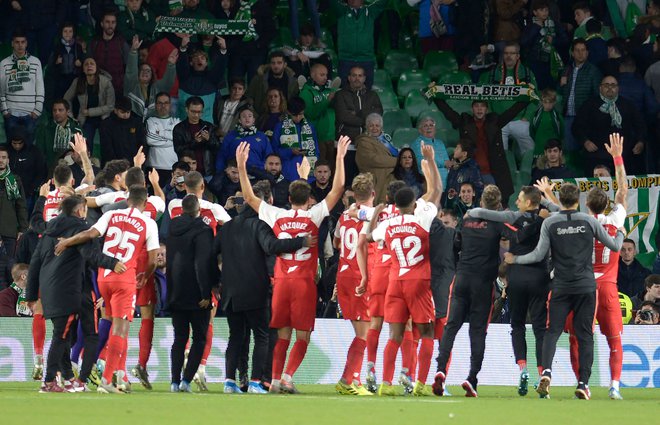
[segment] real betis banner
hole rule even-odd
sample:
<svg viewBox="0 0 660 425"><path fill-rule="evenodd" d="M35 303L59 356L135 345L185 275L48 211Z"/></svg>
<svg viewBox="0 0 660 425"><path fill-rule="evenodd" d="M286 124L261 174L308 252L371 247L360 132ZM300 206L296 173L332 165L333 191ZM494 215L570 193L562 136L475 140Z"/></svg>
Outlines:
<svg viewBox="0 0 660 425"><path fill-rule="evenodd" d="M628 176L627 218L625 226L627 233L626 237L635 240L639 253L646 253L657 251L656 240L658 229L658 212L660 188L660 175L650 175ZM555 195L558 196L558 191L563 183L571 183L576 184L580 191L580 211L587 211L586 204L587 193L594 187L599 187L607 193L610 199L610 205L606 213L610 210L614 202L614 196L618 186L616 180L612 178L576 178L574 179L553 180Z"/></svg>
<svg viewBox="0 0 660 425"><path fill-rule="evenodd" d="M465 84L435 83L434 81L428 88L422 90L423 96L429 100L436 98L447 100L468 100L499 101L523 101L538 100L538 96L535 92L535 88L531 85L501 85L491 84L487 85Z"/></svg>
<svg viewBox="0 0 660 425"><path fill-rule="evenodd" d="M154 33L162 32L192 34L229 35L241 35L245 34L245 38L256 39L257 34L253 24L250 20L230 20L202 19L164 16L158 21Z"/></svg>

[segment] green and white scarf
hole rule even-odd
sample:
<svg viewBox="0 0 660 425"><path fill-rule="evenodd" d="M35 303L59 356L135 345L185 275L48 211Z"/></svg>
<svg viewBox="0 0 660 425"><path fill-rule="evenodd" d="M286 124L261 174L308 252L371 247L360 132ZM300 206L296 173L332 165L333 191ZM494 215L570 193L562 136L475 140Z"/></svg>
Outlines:
<svg viewBox="0 0 660 425"><path fill-rule="evenodd" d="M12 67L8 71L8 76L7 74L8 81L7 88L10 93L14 93L23 90L23 83L30 81L30 67L28 59L30 55L26 53L26 55L21 57L12 56Z"/></svg>
<svg viewBox="0 0 660 425"><path fill-rule="evenodd" d="M241 19L228 20L185 18L179 17L163 16L157 23L154 33L164 32L169 33L202 34L216 35L220 36L229 35L245 35L244 40L253 40L258 37L254 26L249 18L245 20Z"/></svg>
<svg viewBox="0 0 660 425"><path fill-rule="evenodd" d="M313 137L312 127L305 118L302 119L301 126L300 135L298 135L298 129L291 117L287 116L282 123L282 130L280 136L280 144L292 149L299 149L305 152L305 154L312 168L313 169L318 159L318 153L316 150L316 144Z"/></svg>
<svg viewBox="0 0 660 425"><path fill-rule="evenodd" d="M32 313L27 304L26 298L25 297L26 293L26 289L22 289L13 281L10 286L13 289L18 293L18 297L16 305L16 312L17 316L32 316Z"/></svg>
<svg viewBox="0 0 660 425"><path fill-rule="evenodd" d="M3 181L5 182L6 191L7 195L9 201L14 201L20 198L21 196L17 181L11 170L8 164L6 169L0 172L0 182Z"/></svg>
<svg viewBox="0 0 660 425"><path fill-rule="evenodd" d="M422 90L422 94L426 99L430 101L435 98L444 99L474 100L495 101L521 101L538 100L538 95L535 93L534 86L530 84L513 85L491 84L485 85L463 84L441 84L431 83L428 88Z"/></svg>
<svg viewBox="0 0 660 425"><path fill-rule="evenodd" d="M601 112L609 114L611 118L611 126L618 128L622 128L622 118L617 106L616 105L616 101L618 97L611 99L605 98L601 93L600 98L604 102L599 109Z"/></svg>
<svg viewBox="0 0 660 425"><path fill-rule="evenodd" d="M247 128L243 127L239 122L236 126L236 130L241 138L246 138L244 137L252 136L256 134L258 130L257 130L256 126L253 125Z"/></svg>
<svg viewBox="0 0 660 425"><path fill-rule="evenodd" d="M252 8L257 1L258 0L240 0L241 5L240 6L235 17L235 20L246 21L251 22L252 18ZM258 36L255 31L254 34L246 33L243 39L245 41L257 40Z"/></svg>
<svg viewBox="0 0 660 425"><path fill-rule="evenodd" d="M53 150L55 153L66 152L69 148L69 143L75 133L77 133L76 129L72 128L71 122L67 119L67 123L63 126L59 124L55 123L55 131L53 143Z"/></svg>

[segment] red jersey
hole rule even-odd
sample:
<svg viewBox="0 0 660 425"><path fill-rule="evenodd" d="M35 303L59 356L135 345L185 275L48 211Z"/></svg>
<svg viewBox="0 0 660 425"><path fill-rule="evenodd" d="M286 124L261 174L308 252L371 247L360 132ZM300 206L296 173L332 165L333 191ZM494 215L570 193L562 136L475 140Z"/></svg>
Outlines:
<svg viewBox="0 0 660 425"><path fill-rule="evenodd" d="M330 214L325 199L308 210L287 210L275 207L265 202L261 202L259 210L259 218L267 223L273 230L278 239L290 239L296 237L311 235L318 237L319 228L324 218ZM313 281L318 265L318 248L303 247L294 253L288 253L280 254L276 260L274 278L303 279Z"/></svg>
<svg viewBox="0 0 660 425"><path fill-rule="evenodd" d="M157 216L165 211L165 203L159 196L149 196L143 213L145 215L153 220L156 220ZM95 197L96 204L100 207L122 201L127 200L129 192L121 191L116 191L114 192L109 192Z"/></svg>
<svg viewBox="0 0 660 425"><path fill-rule="evenodd" d="M613 252L597 239L595 239L592 257L593 266L595 278L600 282L605 282L616 283L618 278L619 252ZM618 228L623 227L626 217L626 212L624 208L621 204L616 204L608 215L599 214L595 217L604 227L611 237L615 237Z"/></svg>
<svg viewBox="0 0 660 425"><path fill-rule="evenodd" d="M360 235L367 224L366 223L350 217L345 211L340 217L339 221L336 227L334 236L340 240L340 254L337 274L345 277L356 278L360 279L362 277L359 267L357 258L358 240Z"/></svg>
<svg viewBox="0 0 660 425"><path fill-rule="evenodd" d="M375 267L390 267L390 262L391 256L384 242L381 241L370 244L370 263ZM398 208L393 204L388 204L378 217L378 224L379 224L389 219L400 215Z"/></svg>
<svg viewBox="0 0 660 425"><path fill-rule="evenodd" d="M50 191L46 197L43 212L43 218L46 223L58 216L60 212L60 203L63 197L58 187L56 190Z"/></svg>
<svg viewBox="0 0 660 425"><path fill-rule="evenodd" d="M417 205L413 215L408 214L396 216L380 223L376 229L372 232L372 236L375 241L385 241L392 258L390 270L390 278L401 280L430 280L431 276L430 261L430 248L429 235L431 224L437 213L437 207L433 204L420 199L417 201Z"/></svg>
<svg viewBox="0 0 660 425"><path fill-rule="evenodd" d="M159 249L158 230L156 222L134 208L106 211L93 227L105 238L103 246L103 253L117 259L125 264L127 269L123 274L116 274L110 269L99 269L98 277L99 281L115 281L119 280L125 282L136 283L136 278L139 261L143 252Z"/></svg>
<svg viewBox="0 0 660 425"><path fill-rule="evenodd" d="M199 198L200 208L200 215L205 224L212 228L214 235L216 234L218 224L221 226L225 223L231 220L231 218L224 208L220 205ZM183 213L182 206L182 199L174 199L169 202L168 206L169 216L173 219L179 216Z"/></svg>

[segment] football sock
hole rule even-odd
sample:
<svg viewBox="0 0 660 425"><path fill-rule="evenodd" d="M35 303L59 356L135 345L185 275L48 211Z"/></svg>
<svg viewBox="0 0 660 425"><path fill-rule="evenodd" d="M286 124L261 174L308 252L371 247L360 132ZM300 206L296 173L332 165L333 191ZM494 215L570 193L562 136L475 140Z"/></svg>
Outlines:
<svg viewBox="0 0 660 425"><path fill-rule="evenodd" d="M84 346L84 336L81 321L78 322L76 342L71 349L70 358L71 362L78 364L81 354L81 352Z"/></svg>
<svg viewBox="0 0 660 425"><path fill-rule="evenodd" d="M615 388L618 392L620 388L620 384L619 380L612 380L611 383L611 387Z"/></svg>
<svg viewBox="0 0 660 425"><path fill-rule="evenodd" d="M149 359L152 347L153 334L154 328L154 319L142 319L141 325L139 333L139 357L138 364L146 369L147 363Z"/></svg>
<svg viewBox="0 0 660 425"><path fill-rule="evenodd" d="M544 370L542 366L537 366L537 369L540 377L543 373L543 369Z"/></svg>
<svg viewBox="0 0 660 425"><path fill-rule="evenodd" d="M570 358L572 369L577 380L579 380L579 349L576 335L569 335L570 351Z"/></svg>
<svg viewBox="0 0 660 425"><path fill-rule="evenodd" d="M46 324L43 314L36 314L33 316L32 329L33 342L34 356L43 356L44 344L45 344Z"/></svg>
<svg viewBox="0 0 660 425"><path fill-rule="evenodd" d="M126 366L128 347L128 338L122 338L122 352L119 365L119 369L123 371L124 371L123 378L124 382L128 382L128 379L126 371L127 370Z"/></svg>
<svg viewBox="0 0 660 425"><path fill-rule="evenodd" d="M611 376L612 381L617 383L616 389L618 390L618 384L620 380L622 368L623 356L622 344L620 336L617 336L607 339L610 350L609 364L610 368Z"/></svg>
<svg viewBox="0 0 660 425"><path fill-rule="evenodd" d="M272 375L272 381L280 380L284 367L287 351L290 344L290 340L286 339L278 338L275 346L273 352Z"/></svg>
<svg viewBox="0 0 660 425"><path fill-rule="evenodd" d="M410 371L414 369L413 368L414 358L413 359L414 346L413 335L412 331L405 331L401 345L402 357L402 368L405 373L410 375Z"/></svg>
<svg viewBox="0 0 660 425"><path fill-rule="evenodd" d="M345 381L350 385L355 378L359 383L359 375L361 371L365 348L366 348L366 340L356 337L355 337L350 345L347 356L347 360L344 371L342 376Z"/></svg>
<svg viewBox="0 0 660 425"><path fill-rule="evenodd" d="M527 368L527 364L526 360L519 360L516 362L519 367L519 369L521 372L525 369Z"/></svg>
<svg viewBox="0 0 660 425"><path fill-rule="evenodd" d="M419 339L414 339L413 341L412 360L409 373L412 382L415 382L417 368L418 366L418 355L419 343Z"/></svg>
<svg viewBox="0 0 660 425"><path fill-rule="evenodd" d="M102 318L100 321L98 329L99 340L97 353L100 355L96 357L100 358L101 353L105 348L108 341L112 324L111 320L109 320Z"/></svg>
<svg viewBox="0 0 660 425"><path fill-rule="evenodd" d="M373 329L369 329L367 335L366 343L367 345L367 356L368 362L376 363L377 353L380 331Z"/></svg>
<svg viewBox="0 0 660 425"><path fill-rule="evenodd" d="M391 339L389 339L385 347L383 355L383 382L387 382L392 383L394 373L396 357L401 344Z"/></svg>
<svg viewBox="0 0 660 425"><path fill-rule="evenodd" d="M292 377L295 373L302 362L306 353L308 346L308 341L297 339L292 348L287 365L285 372L288 375Z"/></svg>
<svg viewBox="0 0 660 425"><path fill-rule="evenodd" d="M434 340L431 338L421 338L421 346L419 352L419 368L417 376L417 380L423 383L426 383L433 353L434 345Z"/></svg>
<svg viewBox="0 0 660 425"><path fill-rule="evenodd" d="M212 347L213 337L213 326L212 321L208 326L206 343L204 348L202 358L200 362L201 365L206 365Z"/></svg>
<svg viewBox="0 0 660 425"><path fill-rule="evenodd" d="M116 335L111 335L108 340L107 349L107 354L106 365L103 373L103 377L107 383L112 382L112 377L114 373L118 368L120 364L121 360L121 356L123 351L123 338Z"/></svg>

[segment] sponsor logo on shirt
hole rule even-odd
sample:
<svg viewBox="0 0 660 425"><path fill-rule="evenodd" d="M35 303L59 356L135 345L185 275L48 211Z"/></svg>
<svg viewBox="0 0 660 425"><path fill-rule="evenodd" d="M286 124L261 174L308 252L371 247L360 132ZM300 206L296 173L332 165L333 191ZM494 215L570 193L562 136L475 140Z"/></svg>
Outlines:
<svg viewBox="0 0 660 425"><path fill-rule="evenodd" d="M557 231L557 235L568 235L582 233L586 233L586 227L584 226L570 226L566 228L558 228Z"/></svg>

